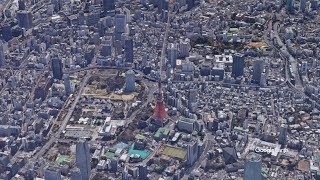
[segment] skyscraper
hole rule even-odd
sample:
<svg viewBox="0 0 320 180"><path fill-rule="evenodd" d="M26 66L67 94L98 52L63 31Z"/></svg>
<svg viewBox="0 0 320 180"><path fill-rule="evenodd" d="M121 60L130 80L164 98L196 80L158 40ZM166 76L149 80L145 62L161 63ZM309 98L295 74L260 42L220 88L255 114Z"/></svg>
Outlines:
<svg viewBox="0 0 320 180"><path fill-rule="evenodd" d="M135 74L133 70L130 70L126 72L125 83L125 91L127 92L131 92L135 91Z"/></svg>
<svg viewBox="0 0 320 180"><path fill-rule="evenodd" d="M63 4L62 5L63 1L61 0L51 0L52 5L53 3L54 10L55 12L59 12L62 8Z"/></svg>
<svg viewBox="0 0 320 180"><path fill-rule="evenodd" d="M17 18L19 27L23 28L28 29L32 27L32 15L30 11L23 10L19 10L17 13Z"/></svg>
<svg viewBox="0 0 320 180"><path fill-rule="evenodd" d="M118 170L118 163L117 159L113 158L110 160L110 170L109 168L110 172L112 172L116 173Z"/></svg>
<svg viewBox="0 0 320 180"><path fill-rule="evenodd" d="M291 14L294 10L294 0L286 0L287 11L288 10Z"/></svg>
<svg viewBox="0 0 320 180"><path fill-rule="evenodd" d="M58 79L61 80L63 75L63 68L61 59L57 56L56 56L52 58L52 66L51 66L53 73L53 77L54 79Z"/></svg>
<svg viewBox="0 0 320 180"><path fill-rule="evenodd" d="M45 170L44 175L44 179L47 180L59 180L63 179L61 177L61 171L58 167L52 166L48 166Z"/></svg>
<svg viewBox="0 0 320 180"><path fill-rule="evenodd" d="M89 180L91 172L91 159L89 146L86 140L84 139L80 139L78 143L76 145L76 164L79 169L80 169L81 179L84 180Z"/></svg>
<svg viewBox="0 0 320 180"><path fill-rule="evenodd" d="M103 8L104 12L111 11L111 10L115 10L115 0L102 0Z"/></svg>
<svg viewBox="0 0 320 180"><path fill-rule="evenodd" d="M244 176L243 180L260 180L262 179L261 175L262 167L261 155L257 154L253 152L252 152L247 155L245 163Z"/></svg>
<svg viewBox="0 0 320 180"><path fill-rule="evenodd" d="M71 169L69 173L70 173L70 180L80 180L81 178L81 176L80 169L76 167L75 167Z"/></svg>
<svg viewBox="0 0 320 180"><path fill-rule="evenodd" d="M264 61L260 59L259 60L255 60L253 63L253 74L252 79L253 83L260 84L261 79L261 75L263 72L264 65Z"/></svg>
<svg viewBox="0 0 320 180"><path fill-rule="evenodd" d="M12 28L10 24L11 23L4 23L1 29L2 33L2 35L3 39L7 42L12 39Z"/></svg>
<svg viewBox="0 0 320 180"><path fill-rule="evenodd" d="M195 5L195 0L186 0L187 2L187 6L188 10L192 9Z"/></svg>
<svg viewBox="0 0 320 180"><path fill-rule="evenodd" d="M164 10L168 11L169 9L169 0L161 0L160 2L161 10L160 8L161 11Z"/></svg>
<svg viewBox="0 0 320 180"><path fill-rule="evenodd" d="M134 57L133 52L133 39L131 38L127 38L125 41L125 56L126 62L133 63L133 57L134 59L133 55Z"/></svg>
<svg viewBox="0 0 320 180"><path fill-rule="evenodd" d="M283 145L286 144L287 138L287 125L283 124L282 124L280 128L279 139L279 144Z"/></svg>
<svg viewBox="0 0 320 180"><path fill-rule="evenodd" d="M237 53L238 54L234 54L233 57L232 72L232 76L236 78L237 77L242 76L244 73L245 62L245 58L243 54Z"/></svg>
<svg viewBox="0 0 320 180"><path fill-rule="evenodd" d="M0 40L0 66L2 66L3 65L5 61L4 46L3 41Z"/></svg>
<svg viewBox="0 0 320 180"><path fill-rule="evenodd" d="M139 168L139 175L138 179L141 180L147 180L148 178L147 177L148 173L147 166L145 165L141 165L137 168Z"/></svg>
<svg viewBox="0 0 320 180"><path fill-rule="evenodd" d="M197 142L192 142L189 144L187 144L187 164L188 166L192 166L194 164L198 157L198 142L196 141Z"/></svg>
<svg viewBox="0 0 320 180"><path fill-rule="evenodd" d="M115 33L120 34L125 32L126 22L126 16L123 14L117 14L115 17Z"/></svg>
<svg viewBox="0 0 320 180"><path fill-rule="evenodd" d="M318 8L318 0L311 0L310 3L310 7L312 11L316 11Z"/></svg>
<svg viewBox="0 0 320 180"><path fill-rule="evenodd" d="M175 68L176 67L176 63L177 55L177 53L178 55L177 50L174 44L170 44L167 52L168 54L168 61L172 68Z"/></svg>
<svg viewBox="0 0 320 180"><path fill-rule="evenodd" d="M65 89L66 95L69 96L72 92L72 85L71 84L69 75L65 74L63 77Z"/></svg>
<svg viewBox="0 0 320 180"><path fill-rule="evenodd" d="M18 3L18 9L21 10L25 10L26 8L25 1L23 0L19 0Z"/></svg>
<svg viewBox="0 0 320 180"><path fill-rule="evenodd" d="M300 8L301 12L305 12L306 10L306 0L300 0Z"/></svg>
<svg viewBox="0 0 320 180"><path fill-rule="evenodd" d="M191 47L190 46L189 42L185 41L183 41L179 43L178 46L179 56L180 58L184 58L189 56L189 51Z"/></svg>
<svg viewBox="0 0 320 180"><path fill-rule="evenodd" d="M111 45L103 44L100 50L100 55L103 56L111 56L112 54L112 46Z"/></svg>
<svg viewBox="0 0 320 180"><path fill-rule="evenodd" d="M197 102L197 93L198 95L197 89L190 89L189 92L188 96L189 94L189 98L188 98L190 103L194 103Z"/></svg>
<svg viewBox="0 0 320 180"><path fill-rule="evenodd" d="M128 170L127 166L125 166L124 170L123 170L121 179L123 180L127 180L128 178L128 174L129 176L128 171Z"/></svg>

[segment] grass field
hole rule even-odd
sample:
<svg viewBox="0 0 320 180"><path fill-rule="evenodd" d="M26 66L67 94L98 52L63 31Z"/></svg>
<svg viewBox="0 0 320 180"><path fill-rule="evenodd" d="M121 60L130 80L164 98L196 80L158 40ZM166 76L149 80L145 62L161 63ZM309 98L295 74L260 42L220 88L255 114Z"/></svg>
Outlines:
<svg viewBox="0 0 320 180"><path fill-rule="evenodd" d="M56 159L56 163L61 164L65 162L69 162L73 160L73 158L71 158L71 157L67 155L63 155L59 154Z"/></svg>
<svg viewBox="0 0 320 180"><path fill-rule="evenodd" d="M187 153L186 152L184 149L178 148L173 147L165 146L164 151L163 149L162 154L172 157L178 158L180 159L184 159Z"/></svg>

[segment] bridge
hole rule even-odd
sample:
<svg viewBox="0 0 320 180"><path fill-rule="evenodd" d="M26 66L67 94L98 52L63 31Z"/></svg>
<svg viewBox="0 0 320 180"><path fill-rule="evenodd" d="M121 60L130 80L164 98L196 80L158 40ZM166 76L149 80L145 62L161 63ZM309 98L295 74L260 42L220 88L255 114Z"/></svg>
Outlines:
<svg viewBox="0 0 320 180"><path fill-rule="evenodd" d="M125 67L109 66L99 66L95 65L93 66L82 68L72 69L68 71L67 71L64 73L70 74L78 72L90 70L97 69L110 69L125 70L129 70L132 68L130 67Z"/></svg>

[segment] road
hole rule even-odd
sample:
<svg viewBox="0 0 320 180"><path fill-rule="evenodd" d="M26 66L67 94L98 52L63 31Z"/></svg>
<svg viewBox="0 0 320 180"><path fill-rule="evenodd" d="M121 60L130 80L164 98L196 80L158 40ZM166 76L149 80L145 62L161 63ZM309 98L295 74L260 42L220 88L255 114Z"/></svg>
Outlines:
<svg viewBox="0 0 320 180"><path fill-rule="evenodd" d="M147 101L144 102L139 108L140 109L135 110L126 121L126 125L127 125L133 121L138 113L142 110L151 102L152 102L153 98L153 94L157 89L156 84L152 83L152 84L148 82L144 82L145 86L146 87L145 92L148 93L147 97ZM157 150L154 150L152 154L149 155L146 159L139 163L129 163L130 166L135 166L144 165L152 158L162 145L161 142L156 149Z"/></svg>
<svg viewBox="0 0 320 180"><path fill-rule="evenodd" d="M152 102L153 98L153 93L155 92L156 88L154 85L144 83L146 88L145 91L147 93L148 93L147 97L147 101L144 102L139 108L140 109L135 110L130 116L127 120L127 124L131 123L135 118L138 113L139 112L143 109L148 105L148 103ZM149 87L147 86L149 85ZM150 88L151 86L151 90Z"/></svg>
<svg viewBox="0 0 320 180"><path fill-rule="evenodd" d="M288 60L289 66L291 66L290 70L293 75L294 75L295 79L295 87L298 89L303 90L303 84L301 79L300 76L298 69L298 63L296 59L290 54L286 46L282 40L279 35L279 31L278 27L280 26L280 22L278 21L273 24L273 31L272 31L275 38L276 38L277 42L281 48L280 51L281 54ZM286 76L286 79L290 81L290 77Z"/></svg>
<svg viewBox="0 0 320 180"><path fill-rule="evenodd" d="M204 141L205 148L201 155L198 159L194 164L194 165L186 170L185 174L182 179L183 180L187 180L193 170L201 168L200 167L202 162L207 158L207 154L210 149L211 149L213 145L213 141L215 138L212 134L212 132L207 132Z"/></svg>
<svg viewBox="0 0 320 180"><path fill-rule="evenodd" d="M58 138L60 138L62 131L64 131L69 121L76 106L80 99L82 93L88 81L91 76L91 71L88 71L86 75L81 83L78 94L77 95L71 106L71 107L68 111L67 115L64 118L57 132L53 135L51 137L46 143L33 157L29 162L34 162L40 157L44 155Z"/></svg>
<svg viewBox="0 0 320 180"><path fill-rule="evenodd" d="M72 74L77 72L90 70L95 69L113 69L124 70L128 70L132 68L130 67L124 67L108 66L100 66L94 65L92 66L86 67L84 68L72 69L68 71L64 72L65 73Z"/></svg>
<svg viewBox="0 0 320 180"><path fill-rule="evenodd" d="M286 82L291 89L297 93L301 94L304 98L308 99L318 107L320 107L320 101L317 99L313 99L308 96L304 91L304 86L300 77L300 75L298 69L298 64L296 60L288 51L288 50L285 45L282 41L279 35L279 30L280 22L278 21L273 24L273 31L271 31L274 36L276 39L280 47L282 47L281 50L280 50L275 47L275 49L279 51L282 59L286 60L285 70ZM294 75L295 79L295 85L292 84L290 80L290 72ZM288 67L291 66L291 68Z"/></svg>
<svg viewBox="0 0 320 180"><path fill-rule="evenodd" d="M166 47L167 43L168 35L170 27L171 8L171 4L169 1L169 5L168 10L169 8L168 15L166 25L165 34L162 47L160 61L159 67L160 65L160 70L159 74L160 76L160 80L164 80L166 75L164 74L162 69L164 64L165 64L164 60L165 60L166 51Z"/></svg>

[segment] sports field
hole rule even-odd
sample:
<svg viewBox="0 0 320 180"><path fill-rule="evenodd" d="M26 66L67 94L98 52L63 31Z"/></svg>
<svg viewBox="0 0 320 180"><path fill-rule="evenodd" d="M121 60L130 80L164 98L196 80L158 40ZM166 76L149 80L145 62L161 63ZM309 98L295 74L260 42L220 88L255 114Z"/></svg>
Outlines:
<svg viewBox="0 0 320 180"><path fill-rule="evenodd" d="M184 159L186 155L187 154L185 150L181 148L177 148L173 147L165 146L163 152L162 150L162 154L172 157L182 159Z"/></svg>

